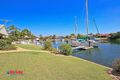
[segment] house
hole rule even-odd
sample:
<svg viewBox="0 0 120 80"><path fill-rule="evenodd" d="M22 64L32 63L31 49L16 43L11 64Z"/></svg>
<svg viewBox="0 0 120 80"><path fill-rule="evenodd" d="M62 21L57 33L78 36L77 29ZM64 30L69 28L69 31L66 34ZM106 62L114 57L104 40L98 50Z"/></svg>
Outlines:
<svg viewBox="0 0 120 80"><path fill-rule="evenodd" d="M3 37L8 37L8 34L6 29L4 25L0 25L0 31L1 37L0 38Z"/></svg>
<svg viewBox="0 0 120 80"><path fill-rule="evenodd" d="M99 34L96 36L103 38L107 38L111 36L110 34Z"/></svg>
<svg viewBox="0 0 120 80"><path fill-rule="evenodd" d="M6 36L8 36L7 30L6 29L4 25L0 25L0 33Z"/></svg>
<svg viewBox="0 0 120 80"><path fill-rule="evenodd" d="M64 43L64 37L62 36L57 36L55 39L55 41L63 41Z"/></svg>

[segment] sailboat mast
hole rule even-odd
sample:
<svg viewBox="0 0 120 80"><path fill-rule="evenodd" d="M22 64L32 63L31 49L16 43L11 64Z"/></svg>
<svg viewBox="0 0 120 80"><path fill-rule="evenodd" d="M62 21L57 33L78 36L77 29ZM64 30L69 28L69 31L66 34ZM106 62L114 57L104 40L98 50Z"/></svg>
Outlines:
<svg viewBox="0 0 120 80"><path fill-rule="evenodd" d="M86 26L87 38L88 38L89 31L88 30L89 25L88 16L88 0L86 0Z"/></svg>
<svg viewBox="0 0 120 80"><path fill-rule="evenodd" d="M77 16L75 16L75 35L77 35Z"/></svg>

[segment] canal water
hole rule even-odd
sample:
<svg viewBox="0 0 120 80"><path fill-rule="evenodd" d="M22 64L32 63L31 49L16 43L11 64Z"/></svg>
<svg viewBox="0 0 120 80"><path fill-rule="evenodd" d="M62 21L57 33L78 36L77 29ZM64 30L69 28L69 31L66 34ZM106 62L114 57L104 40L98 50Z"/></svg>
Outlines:
<svg viewBox="0 0 120 80"><path fill-rule="evenodd" d="M120 44L115 44L105 43L102 43L98 44L99 48L96 48L88 50L77 50L73 51L73 55L71 56L73 56L84 59L97 63L105 66L111 67L113 62L117 59L120 59ZM58 47L61 43L59 41L58 43L54 43L54 47L57 48L57 45Z"/></svg>
<svg viewBox="0 0 120 80"><path fill-rule="evenodd" d="M120 45L118 44L103 43L99 43L101 44L98 44L99 48L91 49L90 50L78 51L77 50L72 52L74 53L73 56L85 59L99 64L106 66L111 67L113 63L116 59L120 59Z"/></svg>

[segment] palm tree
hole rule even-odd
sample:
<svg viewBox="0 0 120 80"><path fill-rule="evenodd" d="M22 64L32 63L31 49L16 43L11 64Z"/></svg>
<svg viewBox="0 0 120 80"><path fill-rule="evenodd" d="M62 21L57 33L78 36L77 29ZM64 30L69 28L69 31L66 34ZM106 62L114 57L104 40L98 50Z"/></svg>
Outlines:
<svg viewBox="0 0 120 80"><path fill-rule="evenodd" d="M16 30L20 30L16 27L14 26L16 25L11 25L11 26L7 28L7 29L9 33L15 31Z"/></svg>
<svg viewBox="0 0 120 80"><path fill-rule="evenodd" d="M7 28L9 34L9 38L13 41L18 41L20 38L20 30L16 27L13 25L11 25L11 26Z"/></svg>

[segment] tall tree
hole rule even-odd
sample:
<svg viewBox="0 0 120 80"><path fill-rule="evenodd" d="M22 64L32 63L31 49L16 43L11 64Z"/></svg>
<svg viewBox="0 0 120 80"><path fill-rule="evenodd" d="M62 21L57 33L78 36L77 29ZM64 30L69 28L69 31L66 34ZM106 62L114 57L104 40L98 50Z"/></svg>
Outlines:
<svg viewBox="0 0 120 80"><path fill-rule="evenodd" d="M21 38L24 39L31 39L32 34L31 31L27 30L29 29L25 29L21 31Z"/></svg>
<svg viewBox="0 0 120 80"><path fill-rule="evenodd" d="M39 38L39 40L43 40L44 38L40 33Z"/></svg>
<svg viewBox="0 0 120 80"><path fill-rule="evenodd" d="M56 39L56 35L53 35L52 39Z"/></svg>
<svg viewBox="0 0 120 80"><path fill-rule="evenodd" d="M10 33L16 30L18 30L17 26L16 28L15 25L11 25L11 26L7 28L8 32Z"/></svg>
<svg viewBox="0 0 120 80"><path fill-rule="evenodd" d="M9 38L13 41L16 41L20 39L20 32L18 28L13 25L11 25L11 26L7 28L9 34Z"/></svg>

